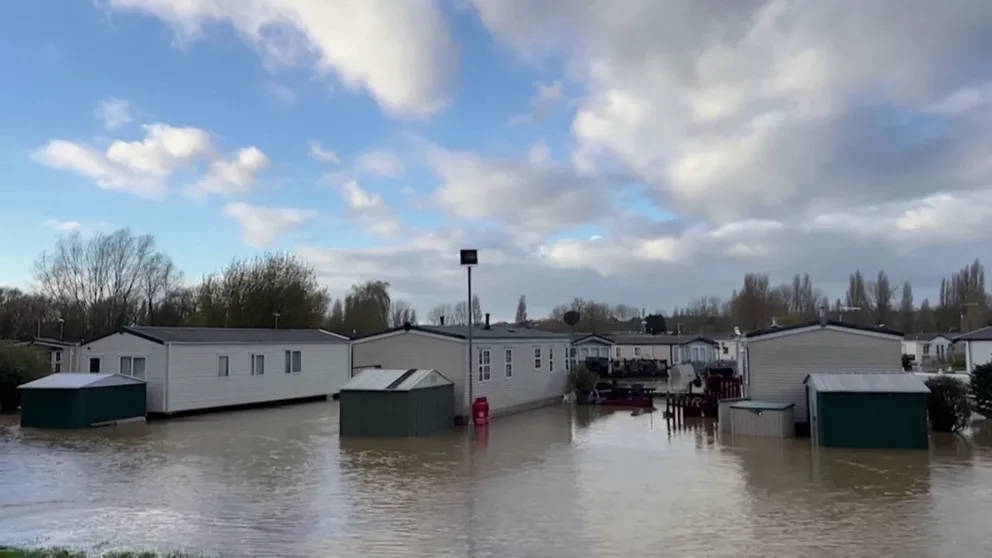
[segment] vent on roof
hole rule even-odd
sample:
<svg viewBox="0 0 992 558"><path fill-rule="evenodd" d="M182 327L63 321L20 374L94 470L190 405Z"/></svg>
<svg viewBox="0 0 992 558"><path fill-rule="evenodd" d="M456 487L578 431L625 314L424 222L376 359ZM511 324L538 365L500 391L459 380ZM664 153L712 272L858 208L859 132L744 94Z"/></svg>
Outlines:
<svg viewBox="0 0 992 558"><path fill-rule="evenodd" d="M485 321L484 326L485 329L491 329L490 324L490 313L485 313L484 317Z"/></svg>
<svg viewBox="0 0 992 558"><path fill-rule="evenodd" d="M444 326L445 324L445 315L444 317L443 315L439 317L439 325Z"/></svg>

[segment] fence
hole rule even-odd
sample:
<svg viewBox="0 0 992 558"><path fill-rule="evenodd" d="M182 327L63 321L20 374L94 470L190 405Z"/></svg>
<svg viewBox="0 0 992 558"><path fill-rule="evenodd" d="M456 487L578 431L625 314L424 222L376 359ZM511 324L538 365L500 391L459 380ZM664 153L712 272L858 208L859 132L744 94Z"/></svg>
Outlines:
<svg viewBox="0 0 992 558"><path fill-rule="evenodd" d="M728 399L741 398L743 394L743 382L739 376L729 376L711 375L699 382L702 391L698 393L693 393L694 382L690 384L688 391L679 393L669 394L666 400L665 418L677 424L689 418L717 417L720 399Z"/></svg>

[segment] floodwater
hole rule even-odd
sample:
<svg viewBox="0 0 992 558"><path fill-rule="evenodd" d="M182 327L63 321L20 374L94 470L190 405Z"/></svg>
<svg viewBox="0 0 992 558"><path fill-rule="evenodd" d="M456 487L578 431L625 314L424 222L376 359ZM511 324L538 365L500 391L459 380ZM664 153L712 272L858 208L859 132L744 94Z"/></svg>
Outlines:
<svg viewBox="0 0 992 558"><path fill-rule="evenodd" d="M642 415L560 405L497 420L470 446L464 434L417 440L339 440L336 403L331 402L273 409L219 414L68 434L9 430L0 436L0 545L63 545L100 548L187 549L236 556L293 557L629 557L972 557L992 555L988 518L992 511L992 430L977 429L964 438L936 437L931 452L810 451L808 440L725 439L707 422L670 432L659 413Z"/></svg>

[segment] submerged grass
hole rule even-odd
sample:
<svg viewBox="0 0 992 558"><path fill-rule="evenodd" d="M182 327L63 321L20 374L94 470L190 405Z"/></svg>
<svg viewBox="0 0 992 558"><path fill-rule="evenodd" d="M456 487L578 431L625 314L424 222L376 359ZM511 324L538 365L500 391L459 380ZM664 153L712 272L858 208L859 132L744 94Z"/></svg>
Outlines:
<svg viewBox="0 0 992 558"><path fill-rule="evenodd" d="M114 551L108 552L91 552L62 548L26 549L20 548L0 547L0 558L202 558L201 555L179 552L164 553L148 552Z"/></svg>

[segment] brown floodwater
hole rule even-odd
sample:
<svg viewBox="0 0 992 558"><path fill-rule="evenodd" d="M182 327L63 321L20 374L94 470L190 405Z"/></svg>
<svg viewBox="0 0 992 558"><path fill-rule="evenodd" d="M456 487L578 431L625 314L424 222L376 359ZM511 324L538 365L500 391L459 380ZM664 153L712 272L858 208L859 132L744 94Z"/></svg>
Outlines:
<svg viewBox="0 0 992 558"><path fill-rule="evenodd" d="M75 433L42 433L0 428L0 545L62 545L99 548L188 549L238 556L291 557L632 557L963 557L992 556L992 430L977 428L965 437L935 436L931 452L811 451L808 440L728 439L707 422L670 432L660 414L640 415L560 405L497 420L471 445L463 434L416 440L339 440L336 402L273 409L225 413Z"/></svg>

